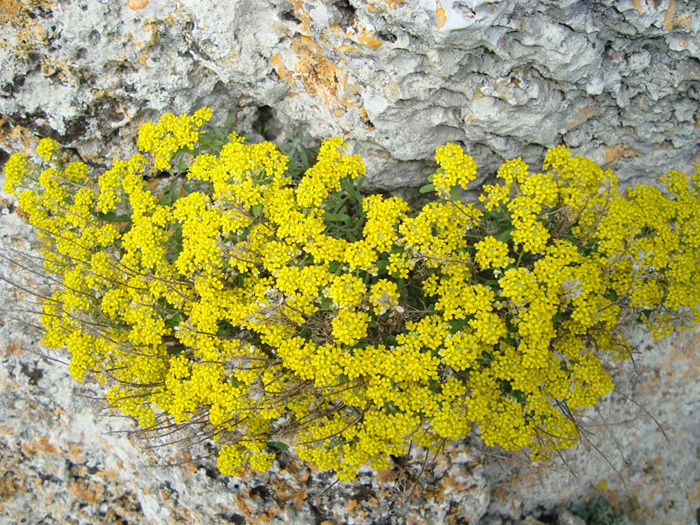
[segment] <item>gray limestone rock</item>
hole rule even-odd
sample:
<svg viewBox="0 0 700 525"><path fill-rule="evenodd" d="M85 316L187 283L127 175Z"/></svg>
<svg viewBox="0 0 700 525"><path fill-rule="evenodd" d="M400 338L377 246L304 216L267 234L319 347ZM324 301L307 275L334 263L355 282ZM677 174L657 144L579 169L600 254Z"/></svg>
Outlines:
<svg viewBox="0 0 700 525"><path fill-rule="evenodd" d="M0 113L4 118L3 149L22 146L18 125L26 128L25 134L55 137L93 163L104 167L115 155L132 153L134 133L140 124L167 112L191 112L206 104L222 120L230 109L240 109L239 128L250 132L262 115L273 115L268 139L300 124L318 141L331 135L341 135L367 160L370 187L393 189L421 185L433 168L433 151L446 141L461 143L481 167L481 181L505 159L521 156L539 170L546 148L563 143L617 171L622 181L653 180L670 169L690 170L700 159L698 151L700 82L700 7L690 0L563 2L518 0L498 1L321 0L218 3L196 0L133 0L118 3L93 0L48 3L37 0L23 0L0 13L5 21L0 37Z"/></svg>
<svg viewBox="0 0 700 525"><path fill-rule="evenodd" d="M215 109L215 122L238 108L237 129L251 133L270 117L266 138L275 139L300 124L316 140L340 135L367 161L370 187L399 190L422 185L434 169L433 150L448 141L459 143L480 165L480 183L504 160L520 156L538 171L546 149L562 143L615 171L624 183L652 183L671 168L688 172L700 159L700 6L691 0L460 0L284 0L221 2L202 0L54 1L0 1L0 155L30 147L33 137L55 137L98 170L135 151L134 140L138 126L167 112L192 112L205 105ZM126 431L133 430L131 422L108 415L95 386L73 384L60 355L37 355L36 317L19 309L31 304L31 296L2 284L0 292L6 312L0 323L0 513L14 522L71 519L79 523L126 521L138 523L320 523L372 523L389 515L419 523L510 523L587 498L606 482L611 500L636 523L691 523L700 504L698 444L698 332L685 332L659 344L637 333L637 371L627 364L616 373L617 394L609 395L591 415L588 440L548 467L531 467L514 457L498 457L474 443L456 445L435 461L413 503L400 510L394 499L406 485L394 472L365 472L355 484L333 484L333 479L281 453L271 474L234 479L218 476L210 460L193 460L194 450L166 448L143 451ZM0 233L3 247L32 251L30 231L3 200ZM51 284L4 261L2 273L40 290Z"/></svg>

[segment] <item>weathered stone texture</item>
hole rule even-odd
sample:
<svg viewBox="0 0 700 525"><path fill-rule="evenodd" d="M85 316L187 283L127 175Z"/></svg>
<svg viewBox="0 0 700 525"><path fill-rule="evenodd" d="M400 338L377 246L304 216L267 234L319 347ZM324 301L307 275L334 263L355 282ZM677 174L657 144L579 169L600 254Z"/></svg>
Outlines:
<svg viewBox="0 0 700 525"><path fill-rule="evenodd" d="M461 143L488 175L505 159L521 156L539 170L545 148L563 143L617 171L622 180L654 179L669 169L690 170L700 159L698 148L700 84L700 6L691 0L506 1L474 0L270 1L132 0L128 2L3 0L0 12L4 25L0 35L0 113L5 119L4 148L20 145L11 128L20 124L34 134L55 136L98 165L133 150L132 140L138 124L166 112L188 112L209 104L221 119L229 109L241 108L239 127L250 130L259 115L275 108L270 134L302 124L319 140L333 134L345 136L366 159L374 186L392 188L421 185L432 168L433 150L448 140Z"/></svg>
<svg viewBox="0 0 700 525"><path fill-rule="evenodd" d="M279 453L273 469L264 475L248 473L239 478L219 476L211 459L196 459L211 453L211 448L187 444L143 450L144 441L128 436L135 427L129 420L115 417L98 398L104 394L99 385L74 383L67 370L65 353L37 354L36 316L23 310L37 309L29 289L45 293L51 282L31 272L32 262L11 250L19 250L34 256L29 225L21 221L9 200L0 200L0 255L15 259L0 265L1 276L25 287L25 291L0 280L0 523L74 523L217 524L227 522L308 525L324 522L339 524L420 524L479 523L488 524L540 523L532 517L559 514L559 524L572 523L564 509L600 490L605 482L612 502L636 524L693 523L700 501L699 409L700 405L700 332L687 331L655 344L642 332L631 334L636 364L624 363L614 374L617 393L607 396L584 418L586 440L545 467L528 467L525 459L484 448L474 436L449 446L429 464L414 490L411 477L421 472L423 458L414 451L408 459L397 460L396 467L383 472L364 469L354 483L334 483L334 477L302 463L287 451ZM414 495L404 507L399 497ZM402 476L401 465L405 465L410 476Z"/></svg>
<svg viewBox="0 0 700 525"><path fill-rule="evenodd" d="M101 523L186 524L218 525L224 523L315 525L321 522L350 524L381 523L401 525L407 521L424 524L476 521L484 514L490 499L483 458L460 442L430 460L423 471L423 457L416 449L393 468L377 473L366 467L354 483L337 483L333 474L303 463L290 451L279 452L273 468L265 474L248 472L239 477L224 477L217 472L212 443L196 435L176 445L162 446L189 436L183 431L162 439L147 439L129 418L119 417L104 403L104 389L94 382L76 383L69 374L65 352L47 351L39 346L37 294L46 295L52 285L37 266L37 246L32 244L31 229L17 214L11 200L0 191L0 523L75 523L90 525ZM414 487L413 480L422 469L421 482Z"/></svg>
<svg viewBox="0 0 700 525"><path fill-rule="evenodd" d="M692 0L461 0L271 0L267 1L155 0L0 0L0 148L6 153L31 146L31 136L53 136L98 168L135 151L133 139L140 124L168 112L191 112L207 104L219 119L239 107L238 130L248 131L272 113L268 138L301 124L316 139L341 135L367 160L372 185L387 189L421 185L433 168L433 150L446 141L462 143L488 176L505 159L521 156L539 170L545 148L563 143L615 170L624 182L651 182L670 169L689 171L700 161L700 4ZM299 523L370 523L387 515L400 482L392 472L363 474L358 483L328 489L333 479L285 457L268 477L217 478L206 462L174 469L153 467L154 460L182 461L186 450L146 454L121 435L103 435L104 430L129 428L126 422L99 416L94 401L76 395L66 370L28 352L36 346L30 331L2 317L0 333L0 514L37 523L49 513L57 521L157 523ZM581 446L564 455L576 474L533 470L462 444L438 459L406 513L413 523L508 522L576 500L604 481L635 523L690 523L700 502L698 347L697 333L686 333L663 345L639 337L640 361L648 370L639 376L627 369L615 378L618 386L651 411L668 434L670 446L652 420L620 396L610 396L600 406L608 427L592 427L594 447ZM1 205L0 238L23 248L29 231ZM2 304L13 306L20 298L1 286ZM5 275L18 275L19 269L1 263Z"/></svg>

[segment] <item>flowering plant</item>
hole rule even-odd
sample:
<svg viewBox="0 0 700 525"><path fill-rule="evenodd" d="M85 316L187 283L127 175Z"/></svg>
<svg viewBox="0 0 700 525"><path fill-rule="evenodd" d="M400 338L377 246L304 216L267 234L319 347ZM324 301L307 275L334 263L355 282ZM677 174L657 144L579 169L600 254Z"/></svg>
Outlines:
<svg viewBox="0 0 700 525"><path fill-rule="evenodd" d="M532 173L520 158L504 163L498 171L500 183L483 187L482 207L461 202L457 191L476 179L476 163L451 143L436 150L437 171L423 192L435 192L437 198L415 211L401 198L359 193L364 165L337 137L324 141L316 161L299 180L288 175L288 159L272 143L248 144L236 133L217 141L205 141L201 132L212 111L205 108L188 117L168 115L141 128L137 144L142 152L94 178L82 162L66 162L51 139L38 142L38 164L23 154L13 154L5 166L5 190L16 195L43 243L44 267L60 284L43 306L44 346L69 350L73 377L81 381L87 372L107 386L110 403L151 431L186 424L203 424L219 446L218 465L224 475L249 467L262 471L270 468L275 448L294 446L299 457L350 481L365 462L378 469L387 468L389 455L402 455L410 441L433 450L476 429L486 444L513 451L526 448L534 461L577 443L576 410L593 405L614 387L608 367L631 352L621 328L631 322L644 323L656 338L668 334L678 322L689 325L700 320L700 216L700 176L672 172L664 178L668 192L641 185L621 195L615 175L562 146L550 149L542 173ZM175 175L166 191L145 181L164 169Z"/></svg>

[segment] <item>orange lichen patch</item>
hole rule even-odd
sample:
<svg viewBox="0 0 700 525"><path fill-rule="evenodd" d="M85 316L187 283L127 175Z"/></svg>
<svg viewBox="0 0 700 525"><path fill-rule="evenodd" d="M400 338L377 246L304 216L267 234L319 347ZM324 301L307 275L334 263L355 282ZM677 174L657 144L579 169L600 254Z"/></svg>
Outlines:
<svg viewBox="0 0 700 525"><path fill-rule="evenodd" d="M700 371L700 357L698 357L696 350L700 341L700 333L695 332L685 329L671 347L671 351L664 357L662 368L664 372L672 377L679 377L687 380L695 378Z"/></svg>
<svg viewBox="0 0 700 525"><path fill-rule="evenodd" d="M335 23L329 26L328 30L330 31L330 35L334 37L335 38L339 38L346 34L344 30L341 28L339 24Z"/></svg>
<svg viewBox="0 0 700 525"><path fill-rule="evenodd" d="M55 2L44 0L0 0L0 18L3 22L10 23L14 25L22 24L29 21L26 16L30 8L43 5L49 7L55 4Z"/></svg>
<svg viewBox="0 0 700 525"><path fill-rule="evenodd" d="M610 166L615 164L618 160L622 159L635 157L641 155L642 153L635 150L628 146L624 145L621 145L613 147L604 146L605 150L606 164Z"/></svg>
<svg viewBox="0 0 700 525"><path fill-rule="evenodd" d="M129 33L128 36L128 42L133 44L140 49L144 47L143 43L138 39L136 37L133 33ZM145 30L149 30L151 29L147 29Z"/></svg>
<svg viewBox="0 0 700 525"><path fill-rule="evenodd" d="M31 33L37 40L42 41L46 40L48 33L44 27L38 23L27 28L31 31Z"/></svg>
<svg viewBox="0 0 700 525"><path fill-rule="evenodd" d="M284 480L279 480L273 486L275 493L280 500L283 501L288 505L292 505L296 509L300 509L308 497L308 493L305 487L300 488L292 487Z"/></svg>
<svg viewBox="0 0 700 525"><path fill-rule="evenodd" d="M55 446L49 442L49 435L41 435L31 442L23 444L21 447L24 453L28 456L33 456L35 452L39 452L47 454L54 454L57 450Z"/></svg>
<svg viewBox="0 0 700 525"><path fill-rule="evenodd" d="M361 108L360 109L360 116L361 120L369 130L373 130L376 128L375 127L371 122L367 113L366 109L363 107Z"/></svg>
<svg viewBox="0 0 700 525"><path fill-rule="evenodd" d="M691 15L687 15L687 16L677 18L676 21L676 27L681 27L687 30L690 30L692 25L692 21L693 19ZM688 42L686 39L686 43Z"/></svg>
<svg viewBox="0 0 700 525"><path fill-rule="evenodd" d="M567 124L567 131L568 131L578 126L587 121L591 118L600 114L601 110L593 106L584 106L579 108L576 113Z"/></svg>
<svg viewBox="0 0 700 525"><path fill-rule="evenodd" d="M255 502L244 492L240 492L235 495L234 499L234 503L236 507L244 511L250 515L255 515L257 511L257 507ZM255 521L255 523L259 523L259 521Z"/></svg>
<svg viewBox="0 0 700 525"><path fill-rule="evenodd" d="M72 442L68 442L67 445L68 451L67 449L66 455L70 458L72 462L78 464L83 463L87 460L87 456L85 452L84 447L79 444Z"/></svg>
<svg viewBox="0 0 700 525"><path fill-rule="evenodd" d="M20 8L20 4L14 0L0 0L0 20L7 21L18 15Z"/></svg>
<svg viewBox="0 0 700 525"><path fill-rule="evenodd" d="M446 22L446 16L444 8L440 7L436 10L437 22L437 28L438 30L442 28L445 24Z"/></svg>
<svg viewBox="0 0 700 525"><path fill-rule="evenodd" d="M79 478L73 482L69 490L77 499L84 501L90 504L95 504L103 499L105 491L105 485L92 481L86 481L85 479Z"/></svg>
<svg viewBox="0 0 700 525"><path fill-rule="evenodd" d="M303 33L310 33L311 25L311 18L310 13L303 8L304 4L304 0L290 0L290 2L293 6L294 12L296 17L301 23L298 29L300 31Z"/></svg>
<svg viewBox="0 0 700 525"><path fill-rule="evenodd" d="M452 493L459 492L465 492L468 487L466 482L459 479L455 476L446 476L441 482L439 487L438 498L442 498Z"/></svg>
<svg viewBox="0 0 700 525"><path fill-rule="evenodd" d="M381 47L383 44L382 40L376 36L374 31L369 31L356 34L354 38L362 45L369 48L374 49Z"/></svg>
<svg viewBox="0 0 700 525"><path fill-rule="evenodd" d="M112 481L117 481L121 479L120 473L119 470L115 469L105 469L107 470L102 470L101 473L104 477Z"/></svg>
<svg viewBox="0 0 700 525"><path fill-rule="evenodd" d="M28 129L18 125L11 128L8 122L4 119L0 119L0 143L6 151L18 151L18 146L20 152L27 154L31 154L34 150L36 146L36 138L32 135Z"/></svg>
<svg viewBox="0 0 700 525"><path fill-rule="evenodd" d="M383 483L387 483L396 481L397 477L397 471L393 468L389 468L378 472L376 477L379 482Z"/></svg>
<svg viewBox="0 0 700 525"><path fill-rule="evenodd" d="M361 508L357 508L357 509L349 512L349 517L353 518L355 523L366 523L366 517L367 513Z"/></svg>
<svg viewBox="0 0 700 525"><path fill-rule="evenodd" d="M129 0L127 6L133 10L139 10L144 8L148 5L149 1L150 0Z"/></svg>
<svg viewBox="0 0 700 525"><path fill-rule="evenodd" d="M666 13L664 17L664 25L669 32L674 28L674 22L676 17L675 4L675 0L671 0L667 9Z"/></svg>
<svg viewBox="0 0 700 525"><path fill-rule="evenodd" d="M147 55L143 53L139 53L138 56L139 63L143 65L144 64L147 62L148 58L148 56Z"/></svg>
<svg viewBox="0 0 700 525"><path fill-rule="evenodd" d="M19 345L17 341L13 339L12 338L4 351L5 356L15 355L19 353L20 349Z"/></svg>
<svg viewBox="0 0 700 525"><path fill-rule="evenodd" d="M272 57L271 62L281 79L287 81L291 80L292 76L292 72L285 67L284 62L280 54L276 54Z"/></svg>
<svg viewBox="0 0 700 525"><path fill-rule="evenodd" d="M668 7L664 17L664 26L666 27L667 31L671 31L676 28L680 27L686 29L690 29L692 24L692 16L688 15L683 17L678 17L676 11L675 0L671 0Z"/></svg>
<svg viewBox="0 0 700 525"><path fill-rule="evenodd" d="M19 484L15 479L13 474L10 474L10 476L0 478L0 501L6 501L8 500L18 493L23 492L21 493L27 492L27 488Z"/></svg>
<svg viewBox="0 0 700 525"><path fill-rule="evenodd" d="M155 17L151 17L146 20L146 22L143 27L145 31L150 32L160 32L160 25L162 25L162 21ZM131 34L130 32L130 36L132 36Z"/></svg>
<svg viewBox="0 0 700 525"><path fill-rule="evenodd" d="M321 100L325 105L334 106L339 103L340 71L324 53L321 47L308 37L302 36L291 45L297 56L297 62L295 66L295 72L302 82L307 93L312 96Z"/></svg>
<svg viewBox="0 0 700 525"><path fill-rule="evenodd" d="M641 0L632 0L632 3L639 14L643 14L644 8L643 8Z"/></svg>
<svg viewBox="0 0 700 525"><path fill-rule="evenodd" d="M360 53L361 51L356 47L346 44L342 44L337 47L338 52L343 52L343 53L347 52L354 53Z"/></svg>

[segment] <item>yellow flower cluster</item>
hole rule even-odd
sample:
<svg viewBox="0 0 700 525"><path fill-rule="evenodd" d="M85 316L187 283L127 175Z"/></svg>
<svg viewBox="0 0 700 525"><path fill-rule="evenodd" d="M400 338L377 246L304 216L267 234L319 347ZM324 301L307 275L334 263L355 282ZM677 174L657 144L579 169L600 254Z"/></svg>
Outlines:
<svg viewBox="0 0 700 525"><path fill-rule="evenodd" d="M28 163L29 159L25 154L16 153L11 155L4 167L5 181L4 187L5 191L11 194L15 194L18 186L25 178L29 172L29 168Z"/></svg>
<svg viewBox="0 0 700 525"><path fill-rule="evenodd" d="M50 160L59 145L55 140L46 138L39 141L36 150L38 155L46 162Z"/></svg>
<svg viewBox="0 0 700 525"><path fill-rule="evenodd" d="M475 246L476 251L475 260L482 269L497 268L507 267L515 262L514 258L508 257L509 251L508 245L504 242L498 240L491 236L487 236L483 240L476 243Z"/></svg>
<svg viewBox="0 0 700 525"><path fill-rule="evenodd" d="M435 160L441 168L433 176L433 183L436 191L440 196L445 197L449 196L451 189L457 185L466 190L467 185L476 178L477 170L476 162L469 156L464 154L462 148L455 144L448 143L436 149Z"/></svg>
<svg viewBox="0 0 700 525"><path fill-rule="evenodd" d="M64 164L53 140L39 143L40 164L14 153L5 165L5 190L16 194L42 239L46 269L61 284L43 307L44 345L71 352L71 372L78 381L90 375L109 387L109 402L148 429L189 423L202 425L221 445L217 464L224 474L271 468L275 447L293 446L299 456L350 481L364 464L386 469L389 456L404 454L409 441L432 450L477 430L486 444L510 450L528 449L534 461L574 444L579 437L571 413L594 404L614 387L607 363L627 357L630 348L621 329L623 320L638 319L659 337L679 323L700 322L700 176L672 172L664 179L668 193L640 185L621 196L614 174L560 146L549 151L543 173L533 174L521 159L509 160L497 171L502 183L484 187L483 209L459 201L456 190L476 178L476 163L451 143L435 152L440 169L431 177L438 199L415 211L401 198L359 194L356 187L364 168L359 156L347 154L341 138L324 141L315 164L297 185L286 175L288 159L269 143L250 145L234 133L218 154L205 151L193 159L186 175L197 191L182 183L169 205L146 186L143 176L169 167L174 154L192 148L212 110L204 109L191 116L167 116L140 129L139 146L152 160L138 154L94 178L82 163Z"/></svg>
<svg viewBox="0 0 700 525"><path fill-rule="evenodd" d="M213 111L209 108L202 108L193 115L182 115L176 116L169 113L165 115L155 124L148 122L144 123L139 131L138 138L138 146L140 151L147 152L153 155L155 170L165 170L170 168L170 162L176 151L185 148L192 148L199 138L199 130L205 122L211 118Z"/></svg>

